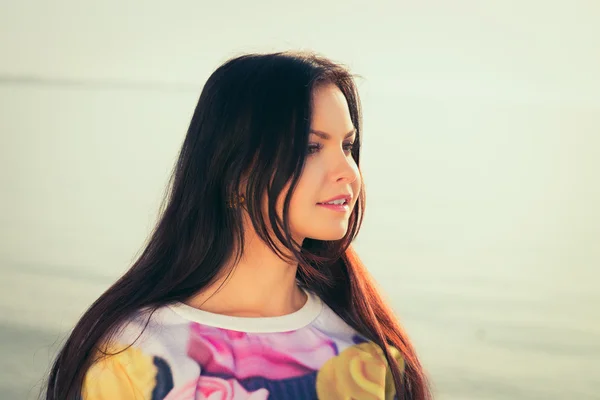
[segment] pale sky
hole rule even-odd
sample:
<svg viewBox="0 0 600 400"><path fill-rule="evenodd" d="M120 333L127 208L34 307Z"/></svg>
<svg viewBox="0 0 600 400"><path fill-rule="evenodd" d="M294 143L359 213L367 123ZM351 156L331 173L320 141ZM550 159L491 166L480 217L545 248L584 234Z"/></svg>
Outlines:
<svg viewBox="0 0 600 400"><path fill-rule="evenodd" d="M490 247L501 253L515 246L594 253L598 231L600 194L597 185L600 109L600 7L597 2L550 2L535 1L373 2L339 1L288 3L261 1L236 6L217 2L110 1L87 3L66 0L49 3L41 1L3 2L0 17L0 127L2 134L0 182L4 188L0 235L4 244L0 256L16 262L116 273L128 266L152 226L164 187L204 81L223 60L242 52L310 48L348 65L357 73L365 112L364 169L371 203L362 236L366 238L392 233L410 252L456 251ZM364 249L378 272L379 256L393 253L376 239Z"/></svg>

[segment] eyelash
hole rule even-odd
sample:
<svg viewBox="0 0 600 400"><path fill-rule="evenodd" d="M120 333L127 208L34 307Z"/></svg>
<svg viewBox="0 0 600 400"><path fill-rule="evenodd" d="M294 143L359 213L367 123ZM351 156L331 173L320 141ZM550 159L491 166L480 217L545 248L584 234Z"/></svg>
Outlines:
<svg viewBox="0 0 600 400"><path fill-rule="evenodd" d="M310 155L316 153L311 150L319 150L323 148L323 145L318 143L307 146L309 147L308 148L308 154ZM355 142L351 142L343 144L347 147L349 147L347 150L351 152L354 150L355 146Z"/></svg>

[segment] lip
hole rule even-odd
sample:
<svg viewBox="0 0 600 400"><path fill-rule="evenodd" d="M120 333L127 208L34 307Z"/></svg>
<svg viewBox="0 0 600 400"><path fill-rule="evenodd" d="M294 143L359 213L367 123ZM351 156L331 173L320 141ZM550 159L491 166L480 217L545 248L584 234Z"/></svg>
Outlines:
<svg viewBox="0 0 600 400"><path fill-rule="evenodd" d="M349 204L352 198L352 196L351 194L343 193L345 194L341 194L329 199L318 203L316 204L322 205L329 202L341 199L345 199L346 200L346 204Z"/></svg>
<svg viewBox="0 0 600 400"><path fill-rule="evenodd" d="M333 211L345 213L349 211L350 209L348 203L340 204L342 205L334 204L322 204L320 203L316 205L318 205Z"/></svg>

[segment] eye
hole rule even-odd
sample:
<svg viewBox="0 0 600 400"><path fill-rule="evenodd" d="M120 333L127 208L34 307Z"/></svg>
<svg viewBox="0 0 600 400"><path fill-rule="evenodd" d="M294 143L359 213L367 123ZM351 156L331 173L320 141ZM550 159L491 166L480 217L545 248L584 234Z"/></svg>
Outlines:
<svg viewBox="0 0 600 400"><path fill-rule="evenodd" d="M309 155L315 153L323 148L323 145L318 143L314 143L309 145L307 149L309 149L307 151ZM352 152L356 146L356 142L348 142L343 145L345 151Z"/></svg>
<svg viewBox="0 0 600 400"><path fill-rule="evenodd" d="M352 142L344 144L345 149L348 151L352 152L354 150L355 146L355 142Z"/></svg>
<svg viewBox="0 0 600 400"><path fill-rule="evenodd" d="M309 144L308 149L308 154L313 154L317 151L321 149L323 146L320 144L316 143L314 144Z"/></svg>

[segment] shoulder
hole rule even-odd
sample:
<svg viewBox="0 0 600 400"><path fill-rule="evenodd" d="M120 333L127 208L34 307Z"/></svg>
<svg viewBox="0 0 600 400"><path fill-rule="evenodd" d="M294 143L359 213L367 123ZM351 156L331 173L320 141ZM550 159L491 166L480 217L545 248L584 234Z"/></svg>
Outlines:
<svg viewBox="0 0 600 400"><path fill-rule="evenodd" d="M186 371L192 376L199 373L198 366L187 357L187 338L189 330L186 321L180 319L166 307L162 307L152 313L148 310L140 310L117 327L114 334L97 347L91 365L85 374L82 389L82 400L129 399L149 399L162 398L173 389L176 380L187 379Z"/></svg>
<svg viewBox="0 0 600 400"><path fill-rule="evenodd" d="M337 337L341 339L344 339L351 343L355 343L364 341L361 335L324 302L323 301L322 311L312 324L315 328L332 337Z"/></svg>
<svg viewBox="0 0 600 400"><path fill-rule="evenodd" d="M316 386L319 398L367 398L373 395L367 388L376 390L386 394L380 398L390 399L395 398L395 389L390 366L381 347L361 334L348 324L335 312L330 307L325 305L321 314L314 324L315 328L321 331L331 338L336 345L336 354L325 362L317 373ZM387 346L390 354L397 364L400 373L404 372L405 364L401 353L395 346ZM348 384L339 386L339 382L345 382Z"/></svg>
<svg viewBox="0 0 600 400"><path fill-rule="evenodd" d="M85 374L82 391L82 400L92 400L124 398L139 399L152 399L152 392L156 384L156 380L159 371L153 356L134 346L125 347L119 343L111 343L102 354L97 354L97 358Z"/></svg>

